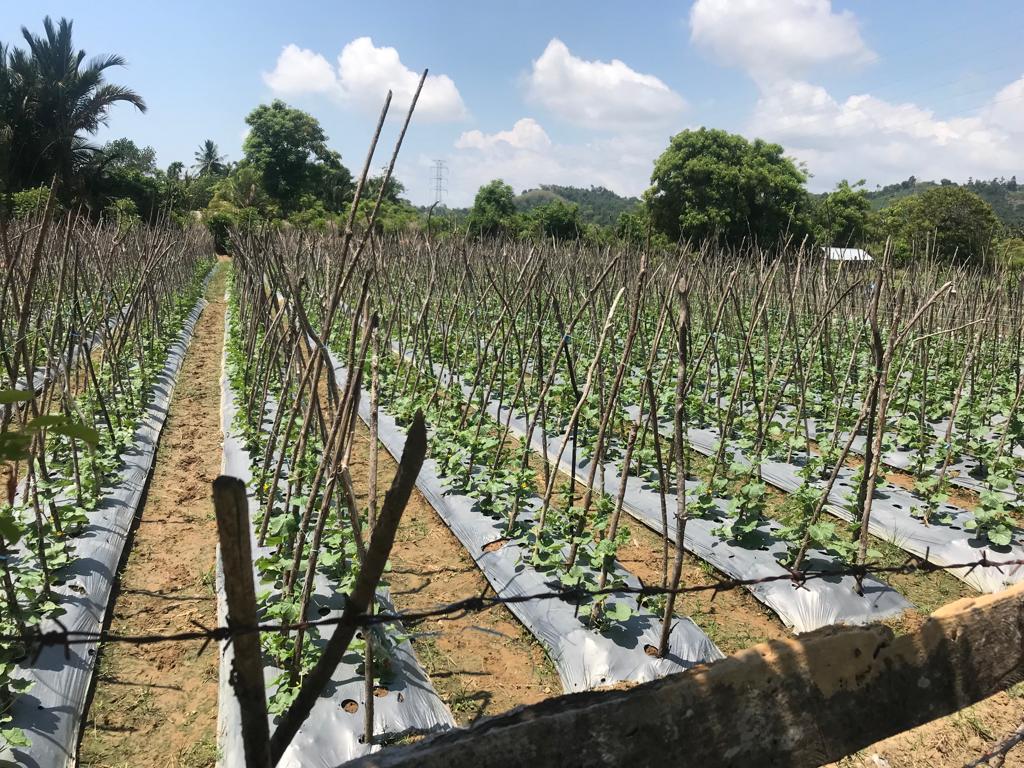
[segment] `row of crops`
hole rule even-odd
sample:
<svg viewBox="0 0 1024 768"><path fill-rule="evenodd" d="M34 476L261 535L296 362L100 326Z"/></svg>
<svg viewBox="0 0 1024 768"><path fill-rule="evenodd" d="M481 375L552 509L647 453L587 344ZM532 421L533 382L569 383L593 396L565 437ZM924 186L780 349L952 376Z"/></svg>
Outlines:
<svg viewBox="0 0 1024 768"><path fill-rule="evenodd" d="M223 391L224 472L247 483L258 614L262 620L293 624L303 619L338 618L355 584L379 506L372 491L361 517L347 466L352 449L360 381L337 372L315 343L300 304L288 304L269 287L272 275L237 269L227 297ZM331 677L331 694L317 702L277 764L283 766L307 765L313 759L329 764L341 763L387 739L452 727L455 720L432 688L400 626L382 625L356 637ZM288 711L334 628L313 626L290 634L261 634L269 713L273 719ZM220 746L225 766L245 765L238 706L230 687L233 652L228 646L221 658ZM374 609L393 611L386 588L380 588ZM226 603L221 600L221 616L226 619Z"/></svg>
<svg viewBox="0 0 1024 768"><path fill-rule="evenodd" d="M675 614L685 551L729 577L751 581L749 592L797 631L897 616L912 604L882 579L839 574L878 561L877 547L895 548L944 565L1024 557L1017 486L1024 456L1024 427L1015 416L1024 388L1020 370L1022 324L1019 286L926 263L903 270L844 270L804 254L693 252L658 255L505 243L474 244L374 239L351 255L332 235L238 235L227 365L233 428L244 442L262 616L292 622L337 612L358 571L378 500L357 501L348 470L359 421L396 458L417 410L427 415L430 454L417 482L421 492L468 551L497 594L508 597L560 587L600 593L512 605L523 625L544 645L568 691L649 679L721 656L698 625ZM351 684L322 714L349 736L349 756L411 730L444 727L446 719L423 675L400 629L389 624L352 647L341 679ZM313 630L263 637L273 714L285 710L324 641ZM617 557L634 520L661 534L660 583L670 593L642 599L613 591L640 585ZM978 590L994 591L1024 578L1024 567L995 566L954 571ZM430 702L374 714L374 702L415 688ZM838 572L800 585L771 578L802 570ZM370 451L370 488L376 488L376 452Z"/></svg>
<svg viewBox="0 0 1024 768"><path fill-rule="evenodd" d="M176 376L203 303L201 294L212 265L212 243L204 230L96 226L71 217L6 222L0 238L3 267L0 283L0 421L0 460L4 469L4 494L0 504L0 633L8 636L57 629L94 632L102 627L116 569L146 482ZM96 644L31 649L19 641L0 644L0 748L19 765L59 765L72 758L95 662Z"/></svg>

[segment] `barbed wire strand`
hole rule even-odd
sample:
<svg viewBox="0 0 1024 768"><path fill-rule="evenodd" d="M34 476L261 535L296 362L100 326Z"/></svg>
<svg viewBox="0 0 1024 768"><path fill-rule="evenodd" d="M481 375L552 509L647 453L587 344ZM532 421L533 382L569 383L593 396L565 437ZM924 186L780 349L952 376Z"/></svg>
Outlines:
<svg viewBox="0 0 1024 768"><path fill-rule="evenodd" d="M642 585L638 587L620 586L593 589L571 586L541 592L506 595L488 595L489 588L478 594L429 609L414 611L389 611L347 618L340 615L298 622L260 623L254 626L229 625L208 628L194 620L190 622L195 629L161 634L120 634L106 630L98 631L69 630L56 618L50 619L59 629L31 630L16 634L0 634L0 644L25 644L27 655L34 661L46 646L63 646L68 657L72 645L97 643L143 645L171 642L205 641L199 651L200 655L212 641L230 641L233 637L253 633L288 633L299 630L334 626L350 621L361 627L397 623L412 627L431 619L456 619L468 614L482 612L498 606L507 606L538 600L560 599L574 602L577 608L586 601L617 596L651 597L712 592L712 601L717 593L781 582L790 582L798 590L811 581L847 576L854 579L859 591L864 578L875 575L895 575L963 569L966 575L978 568L994 568L1001 573L1003 568L1024 566L1024 559L992 561L984 551L980 559L968 562L940 565L929 561L927 552L924 558L909 557L903 563L891 566L850 564L842 568L795 570L789 569L782 573L753 579L723 579L707 584L686 585L676 588Z"/></svg>

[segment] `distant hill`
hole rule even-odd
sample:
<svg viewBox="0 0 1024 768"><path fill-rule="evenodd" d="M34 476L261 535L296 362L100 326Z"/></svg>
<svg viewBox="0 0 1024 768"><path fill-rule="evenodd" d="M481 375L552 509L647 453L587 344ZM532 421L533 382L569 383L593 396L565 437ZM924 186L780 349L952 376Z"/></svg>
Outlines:
<svg viewBox="0 0 1024 768"><path fill-rule="evenodd" d="M1008 179L1000 178L987 181L969 179L965 185L958 185L948 179L943 179L939 182L929 181L920 181L912 176L907 180L866 192L867 196L876 210L889 206L901 198L939 186L964 186L977 194L989 203L1000 220L1013 230L1024 231L1024 185L1018 185L1015 176Z"/></svg>
<svg viewBox="0 0 1024 768"><path fill-rule="evenodd" d="M621 213L631 209L640 201L634 197L623 197L603 187L594 187L586 188L545 184L536 189L526 190L515 198L516 210L525 211L558 200L579 205L581 218L585 222L607 227L614 227Z"/></svg>

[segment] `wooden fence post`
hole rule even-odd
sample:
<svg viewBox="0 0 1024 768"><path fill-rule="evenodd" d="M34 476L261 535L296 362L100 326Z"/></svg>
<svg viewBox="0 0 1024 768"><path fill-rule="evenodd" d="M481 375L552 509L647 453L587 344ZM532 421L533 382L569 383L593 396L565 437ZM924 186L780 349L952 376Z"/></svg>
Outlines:
<svg viewBox="0 0 1024 768"><path fill-rule="evenodd" d="M633 768L745 768L750 765L810 768L840 759L885 738L956 711L1010 686L1024 677L1024 583L1002 593L960 600L935 612L918 631L897 637L886 626L833 627L801 637L757 645L716 663L623 690L570 694L480 721L469 729L450 731L406 747L394 747L349 763L349 768L506 768L523 765L539 768L626 766Z"/></svg>
<svg viewBox="0 0 1024 768"><path fill-rule="evenodd" d="M237 478L221 475L213 483L213 498L216 515L223 577L228 609L227 622L228 627L254 627L258 624L250 538L250 525L245 485ZM231 684L239 703L246 768L270 768L269 728L259 634L255 631L234 636L230 641L234 652L231 675Z"/></svg>

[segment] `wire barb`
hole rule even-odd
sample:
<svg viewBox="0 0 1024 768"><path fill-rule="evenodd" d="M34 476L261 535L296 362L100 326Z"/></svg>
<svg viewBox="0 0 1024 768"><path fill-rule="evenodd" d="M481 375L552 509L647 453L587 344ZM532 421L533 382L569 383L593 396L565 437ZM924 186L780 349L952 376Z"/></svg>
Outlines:
<svg viewBox="0 0 1024 768"><path fill-rule="evenodd" d="M720 579L711 583L683 586L676 589L642 584L638 587L618 586L588 590L578 584L538 593L487 596L487 591L427 610L417 611L394 611L360 615L356 620L358 626L399 623L412 627L431 619L449 618L454 619L488 610L496 606L517 604L537 600L556 599L574 603L578 615L579 607L586 602L615 595L635 595L639 601L646 597L712 592L712 599L721 592L788 580L797 588L806 588L809 581L846 576L853 578L857 587L870 575L925 573L941 570L972 570L979 567L1024 567L1024 559L993 561L984 552L979 560L942 566L927 559L908 559L900 564L889 566L852 563L844 568L795 570L787 568L778 574L752 579ZM23 633L0 635L0 643L22 643L33 651L30 656L34 665L43 647L57 645L65 647L65 658L70 659L70 646L103 643L141 645L169 642L203 641L197 655L201 654L212 641L231 642L232 638L251 633L286 633L340 624L341 616L290 623L261 623L254 626L228 626L206 627L194 620L190 622L195 629L165 634L123 635L105 631L71 631L57 619L50 619L61 629L48 631L30 630Z"/></svg>

